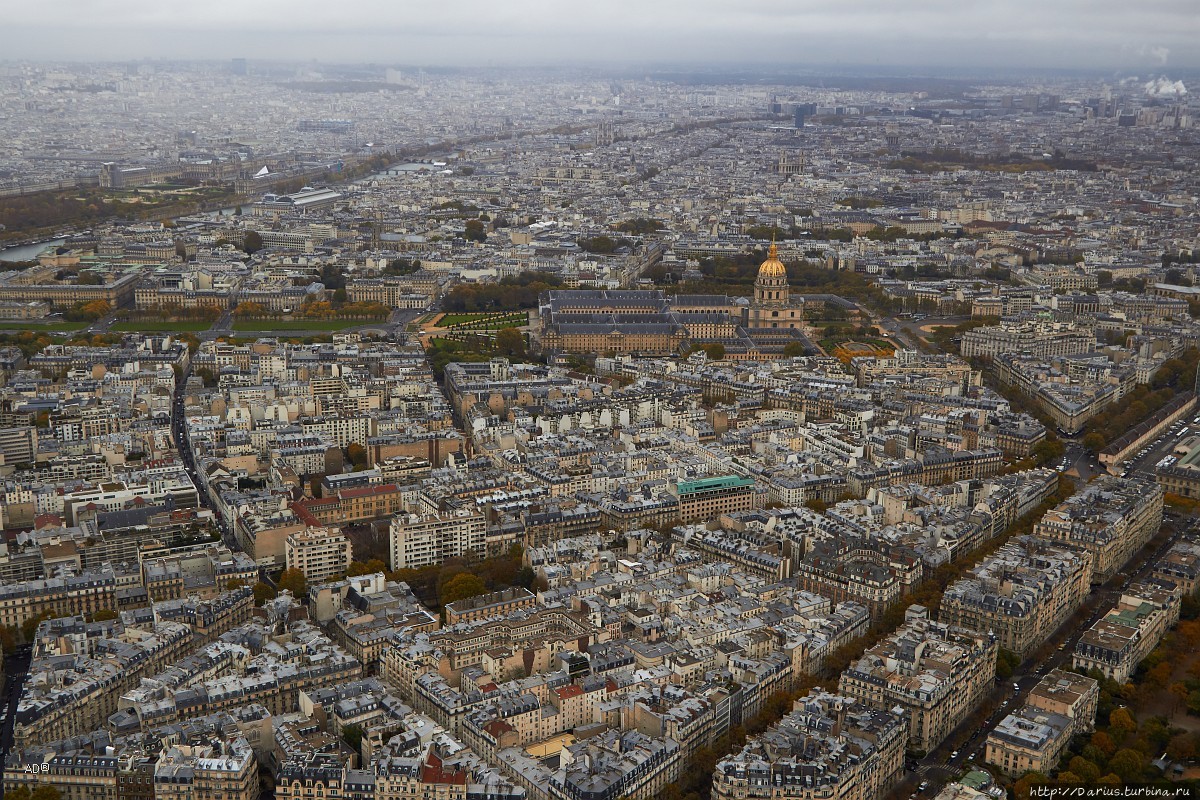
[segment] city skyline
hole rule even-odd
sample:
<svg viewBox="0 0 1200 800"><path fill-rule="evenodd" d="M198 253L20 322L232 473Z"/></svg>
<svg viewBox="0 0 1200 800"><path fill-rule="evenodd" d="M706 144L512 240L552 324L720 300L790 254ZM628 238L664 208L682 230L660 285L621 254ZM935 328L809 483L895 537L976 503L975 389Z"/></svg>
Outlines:
<svg viewBox="0 0 1200 800"><path fill-rule="evenodd" d="M451 2L437 9L217 2L179 9L124 2L12 10L0 40L0 229L0 793L8 800L614 800L1024 800L1030 787L1150 786L1197 791L1200 697L1200 85L1187 7L1020 3L998 10L939 1L823 10L812 4L621 3L593 8Z"/></svg>
<svg viewBox="0 0 1200 800"><path fill-rule="evenodd" d="M86 60L243 57L371 63L414 63L434 65L583 65L651 64L846 65L1071 68L1124 70L1149 74L1200 68L1200 17L1189 2L1156 2L1137 5L1074 1L1005 3L1002 11L982 3L961 4L930 0L899 6L874 0L847 11L808 1L797 3L768 0L736 5L706 1L699 4L662 0L650 3L619 2L567 8L534 0L503 4L462 0L427 8L373 3L366 0L334 6L309 2L211 3L195 7L166 7L137 0L92 3L71 0L48 7L6 2L0 48L8 58Z"/></svg>

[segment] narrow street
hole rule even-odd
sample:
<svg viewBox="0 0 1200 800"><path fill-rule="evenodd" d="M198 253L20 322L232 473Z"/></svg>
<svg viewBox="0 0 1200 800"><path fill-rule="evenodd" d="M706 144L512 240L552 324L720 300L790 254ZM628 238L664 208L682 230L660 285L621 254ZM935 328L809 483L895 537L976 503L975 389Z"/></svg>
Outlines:
<svg viewBox="0 0 1200 800"><path fill-rule="evenodd" d="M3 716L0 722L0 761L6 760L13 743L15 720L15 715L23 684L27 677L32 653L31 647L26 645L4 659L5 675L3 700L0 704L0 712ZM3 795L2 788L0 790L0 799Z"/></svg>

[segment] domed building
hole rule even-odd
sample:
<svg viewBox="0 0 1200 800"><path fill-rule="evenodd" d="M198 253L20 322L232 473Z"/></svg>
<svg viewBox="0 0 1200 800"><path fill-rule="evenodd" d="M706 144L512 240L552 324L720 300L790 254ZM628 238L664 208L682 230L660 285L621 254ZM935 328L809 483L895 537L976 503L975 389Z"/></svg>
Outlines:
<svg viewBox="0 0 1200 800"><path fill-rule="evenodd" d="M751 329L792 328L799 328L804 318L804 302L801 297L794 304L791 300L786 268L778 256L778 249L774 241L770 247L767 259L761 264L754 286L753 298L748 311L747 327Z"/></svg>
<svg viewBox="0 0 1200 800"><path fill-rule="evenodd" d="M594 289L553 289L539 297L540 329L537 338L541 347L548 351L583 353L625 353L667 355L678 352L685 344L722 343L730 360L778 357L789 344L798 343L811 353L817 349L803 334L805 298L791 296L785 264L779 259L777 246L772 242L766 259L760 266L751 298L722 295L666 295L660 290Z"/></svg>

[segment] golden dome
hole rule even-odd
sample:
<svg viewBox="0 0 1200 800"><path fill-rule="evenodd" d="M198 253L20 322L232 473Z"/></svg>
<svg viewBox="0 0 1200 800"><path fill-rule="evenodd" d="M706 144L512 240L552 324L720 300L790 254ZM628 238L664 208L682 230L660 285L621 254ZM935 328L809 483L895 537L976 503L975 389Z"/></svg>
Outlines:
<svg viewBox="0 0 1200 800"><path fill-rule="evenodd" d="M758 278L786 278L786 266L778 259L778 253L776 244L773 241L768 252L768 258L760 266Z"/></svg>

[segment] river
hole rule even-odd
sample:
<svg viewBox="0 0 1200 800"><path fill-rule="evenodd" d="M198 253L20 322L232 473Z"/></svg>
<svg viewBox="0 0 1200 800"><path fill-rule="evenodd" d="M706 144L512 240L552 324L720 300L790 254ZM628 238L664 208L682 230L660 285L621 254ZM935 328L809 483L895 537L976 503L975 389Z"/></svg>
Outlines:
<svg viewBox="0 0 1200 800"><path fill-rule="evenodd" d="M63 244L65 240L60 238L43 242L16 246L0 249L0 261L27 261L35 259L42 250L48 247L56 247Z"/></svg>

